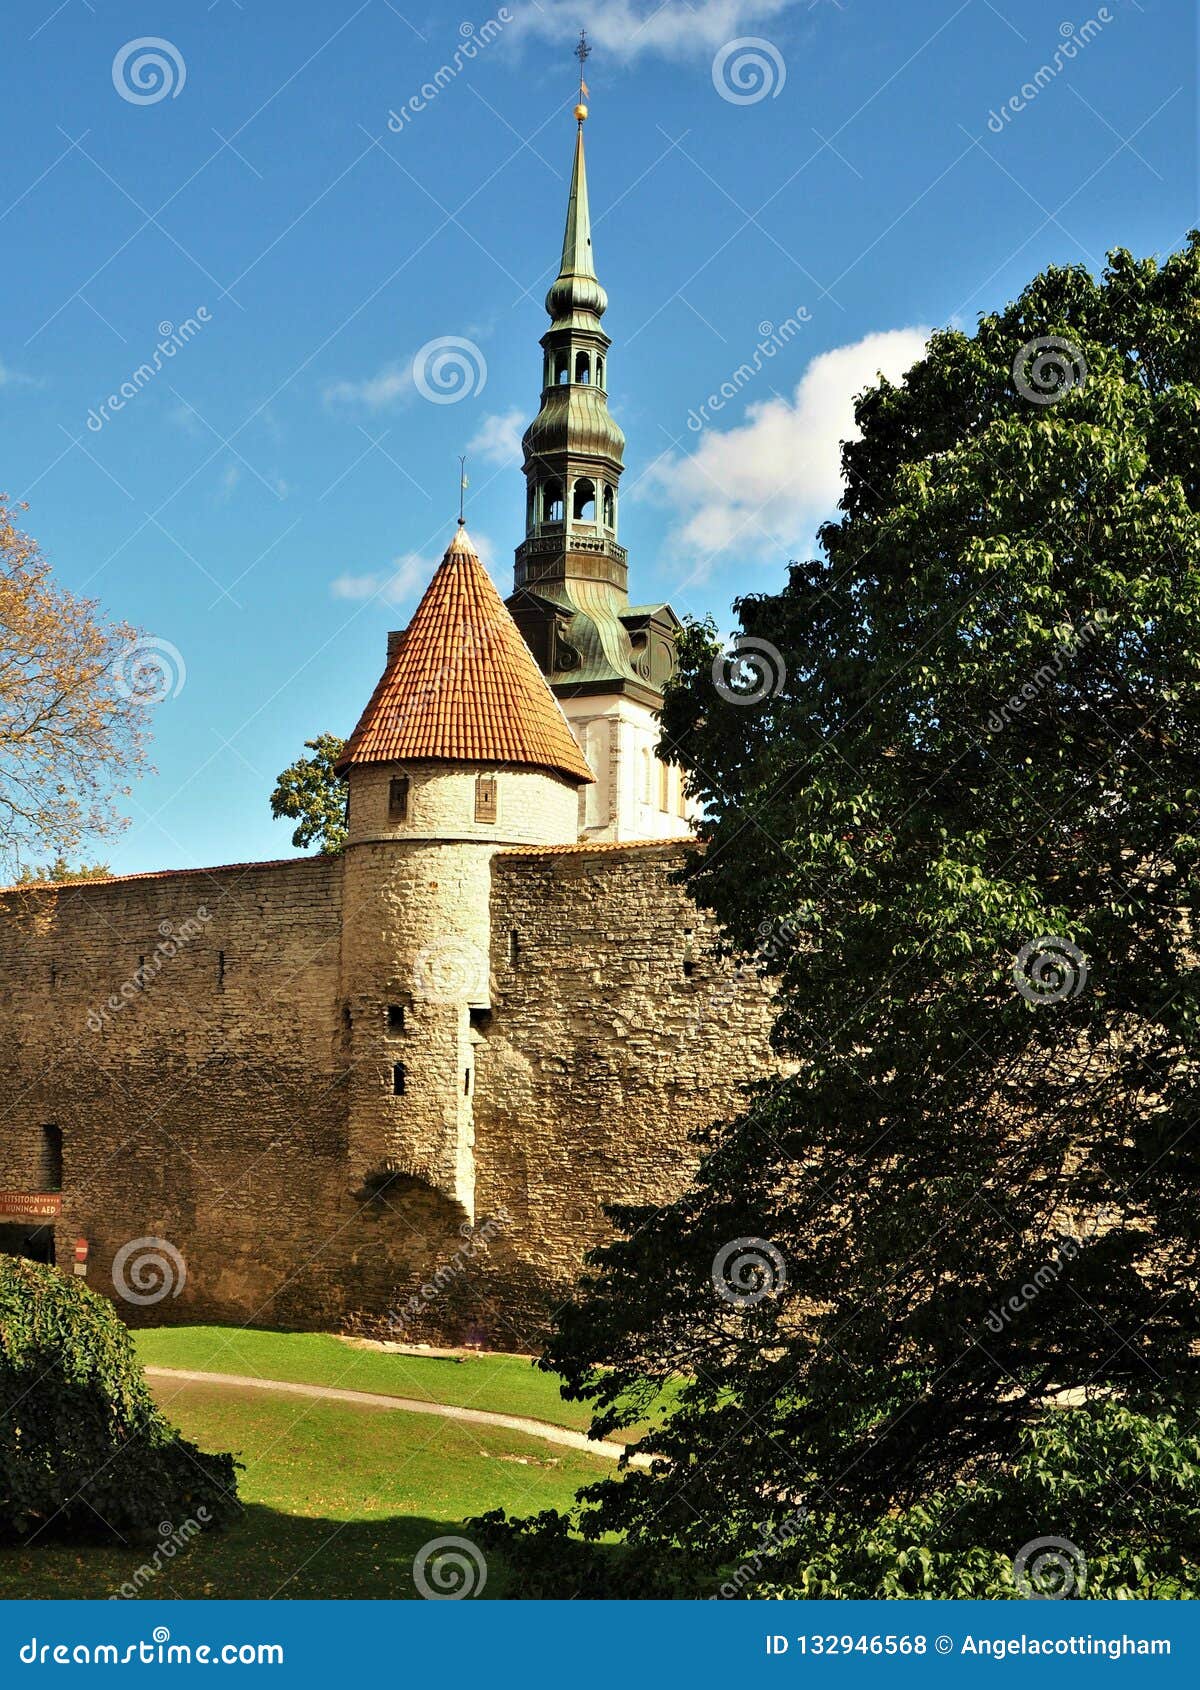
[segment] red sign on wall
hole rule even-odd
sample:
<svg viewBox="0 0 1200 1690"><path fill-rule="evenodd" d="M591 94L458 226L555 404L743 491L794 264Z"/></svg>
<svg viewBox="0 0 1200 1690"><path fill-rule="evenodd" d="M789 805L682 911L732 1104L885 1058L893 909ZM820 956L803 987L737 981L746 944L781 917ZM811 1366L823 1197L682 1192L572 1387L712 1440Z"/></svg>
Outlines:
<svg viewBox="0 0 1200 1690"><path fill-rule="evenodd" d="M44 1221L56 1218L61 1214L62 1199L59 1193L41 1194L29 1194L0 1192L0 1220L10 1219Z"/></svg>

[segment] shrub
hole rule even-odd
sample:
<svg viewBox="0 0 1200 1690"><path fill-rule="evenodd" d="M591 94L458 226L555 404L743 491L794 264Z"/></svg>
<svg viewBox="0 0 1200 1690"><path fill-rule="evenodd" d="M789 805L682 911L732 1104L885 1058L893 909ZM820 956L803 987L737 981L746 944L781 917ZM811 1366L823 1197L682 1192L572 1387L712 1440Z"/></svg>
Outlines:
<svg viewBox="0 0 1200 1690"><path fill-rule="evenodd" d="M194 1518L204 1526L225 1524L238 1510L234 1457L203 1453L171 1426L154 1402L134 1353L132 1338L110 1302L57 1270L15 1258L0 1257L0 1540L59 1538L130 1541Z"/></svg>

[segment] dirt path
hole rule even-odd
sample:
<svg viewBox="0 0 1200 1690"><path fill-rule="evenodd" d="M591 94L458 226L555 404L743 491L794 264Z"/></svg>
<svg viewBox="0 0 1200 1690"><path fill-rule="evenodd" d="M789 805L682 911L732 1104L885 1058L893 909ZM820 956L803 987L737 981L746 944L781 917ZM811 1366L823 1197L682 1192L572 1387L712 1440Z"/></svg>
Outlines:
<svg viewBox="0 0 1200 1690"><path fill-rule="evenodd" d="M543 1441L612 1460L618 1460L626 1447L615 1442L589 1439L585 1434L532 1418L351 1389L265 1379L254 1376L150 1366L144 1368L148 1379L253 1389L347 1403L368 1408L423 1414L519 1432ZM650 1465L647 1457L633 1457L630 1464L641 1468Z"/></svg>

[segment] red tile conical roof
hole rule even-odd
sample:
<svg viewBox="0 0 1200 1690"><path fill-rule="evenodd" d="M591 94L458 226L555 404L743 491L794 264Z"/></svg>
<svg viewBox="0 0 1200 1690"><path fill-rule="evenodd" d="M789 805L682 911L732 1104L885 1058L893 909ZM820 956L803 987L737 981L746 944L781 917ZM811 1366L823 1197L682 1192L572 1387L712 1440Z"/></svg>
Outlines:
<svg viewBox="0 0 1200 1690"><path fill-rule="evenodd" d="M582 783L594 780L560 707L461 525L340 757L339 770L361 763L428 760L518 764L554 770Z"/></svg>

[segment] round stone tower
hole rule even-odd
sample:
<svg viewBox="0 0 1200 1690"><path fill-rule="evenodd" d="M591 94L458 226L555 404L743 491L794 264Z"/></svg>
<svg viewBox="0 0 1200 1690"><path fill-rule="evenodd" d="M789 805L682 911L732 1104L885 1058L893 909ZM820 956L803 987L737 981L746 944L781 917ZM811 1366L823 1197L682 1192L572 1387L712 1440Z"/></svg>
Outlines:
<svg viewBox="0 0 1200 1690"><path fill-rule="evenodd" d="M578 837L578 790L593 779L561 709L461 525L407 628L390 646L387 666L342 756L349 789L348 840L344 858L342 980L343 1032L349 1068L349 1156L352 1173L367 1189L398 1174L410 1175L459 1204L469 1220L474 1218L473 1102L474 1048L490 1024L491 858L506 845L574 843Z"/></svg>

